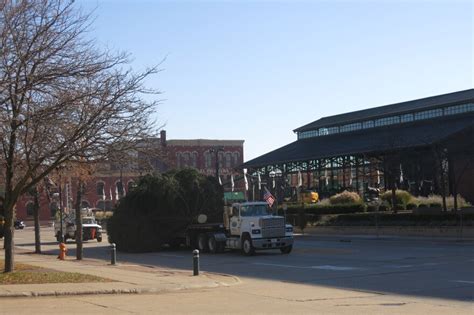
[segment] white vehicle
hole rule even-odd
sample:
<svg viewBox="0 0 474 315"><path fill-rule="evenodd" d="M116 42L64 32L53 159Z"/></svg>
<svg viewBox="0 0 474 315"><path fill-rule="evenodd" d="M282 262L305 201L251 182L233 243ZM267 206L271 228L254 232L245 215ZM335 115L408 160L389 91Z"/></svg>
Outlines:
<svg viewBox="0 0 474 315"><path fill-rule="evenodd" d="M95 220L93 216L82 217L82 227L83 233L82 238L84 241L96 239L98 242L102 242L102 228ZM63 221L63 241L65 242L69 239L76 239L76 228L75 219L67 217ZM61 240L61 223L59 218L54 225L55 232L55 236L58 242L62 241Z"/></svg>
<svg viewBox="0 0 474 315"><path fill-rule="evenodd" d="M243 203L235 203L230 207L226 207L224 211L224 224L194 224L188 227L186 234L186 245L197 248L201 251L214 253L224 251L224 249L240 249L246 255L253 255L255 250L274 249L279 249L282 253L287 254L291 252L293 244L293 226L285 223L285 217L272 215L271 211L266 202L245 202Z"/></svg>

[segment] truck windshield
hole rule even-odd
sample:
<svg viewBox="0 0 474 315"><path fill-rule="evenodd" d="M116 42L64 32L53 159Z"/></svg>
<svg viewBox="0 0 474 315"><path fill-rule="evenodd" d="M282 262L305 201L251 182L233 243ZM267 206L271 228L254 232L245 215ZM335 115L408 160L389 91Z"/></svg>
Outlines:
<svg viewBox="0 0 474 315"><path fill-rule="evenodd" d="M95 224L95 223L94 219L90 218L83 218L83 224Z"/></svg>
<svg viewBox="0 0 474 315"><path fill-rule="evenodd" d="M261 204L259 205L250 205L242 206L240 210L240 215L243 216L254 216L269 215L271 214L266 204Z"/></svg>

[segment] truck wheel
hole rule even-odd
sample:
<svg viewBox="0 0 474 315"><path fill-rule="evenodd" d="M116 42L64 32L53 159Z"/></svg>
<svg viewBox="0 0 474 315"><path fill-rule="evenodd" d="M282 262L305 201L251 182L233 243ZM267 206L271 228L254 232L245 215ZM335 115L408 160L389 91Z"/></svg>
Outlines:
<svg viewBox="0 0 474 315"><path fill-rule="evenodd" d="M281 253L284 254L289 254L292 250L292 245L291 245L284 247L280 248Z"/></svg>
<svg viewBox="0 0 474 315"><path fill-rule="evenodd" d="M244 255L249 256L254 255L255 251L255 248L253 247L251 238L247 235L243 237L242 244L242 251Z"/></svg>
<svg viewBox="0 0 474 315"><path fill-rule="evenodd" d="M58 243L61 242L61 237L59 233L56 234L56 239Z"/></svg>
<svg viewBox="0 0 474 315"><path fill-rule="evenodd" d="M218 250L217 242L214 236L215 235L211 235L208 239L208 245L209 251L210 253L215 254Z"/></svg>
<svg viewBox="0 0 474 315"><path fill-rule="evenodd" d="M97 242L102 242L102 236L100 235L101 236L97 236Z"/></svg>
<svg viewBox="0 0 474 315"><path fill-rule="evenodd" d="M202 233L198 235L198 248L201 253L205 253L209 251L207 236L206 234Z"/></svg>

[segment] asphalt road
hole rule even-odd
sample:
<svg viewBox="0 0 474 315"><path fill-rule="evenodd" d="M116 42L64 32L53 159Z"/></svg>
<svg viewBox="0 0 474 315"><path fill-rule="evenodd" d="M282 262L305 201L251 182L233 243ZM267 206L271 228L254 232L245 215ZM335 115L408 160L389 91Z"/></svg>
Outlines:
<svg viewBox="0 0 474 315"><path fill-rule="evenodd" d="M441 299L455 302L474 302L474 243L443 240L358 238L349 236L335 237L297 236L293 252L288 255L283 255L278 251L262 251L251 257L242 256L239 252L228 252L221 254L201 254L200 264L202 270L230 274L254 281L272 281L303 288L330 288L384 295L400 295L423 299ZM190 249L172 250L154 253L132 254L118 252L117 257L118 261L155 266L179 268L192 271L192 255ZM110 256L109 246L105 237L103 242L89 241L85 243L84 255L89 258L102 259L108 261ZM16 247L34 251L34 235L31 226L15 233ZM54 239L52 227L42 228L43 253L57 254L57 244ZM74 243L68 242L69 255L74 257Z"/></svg>

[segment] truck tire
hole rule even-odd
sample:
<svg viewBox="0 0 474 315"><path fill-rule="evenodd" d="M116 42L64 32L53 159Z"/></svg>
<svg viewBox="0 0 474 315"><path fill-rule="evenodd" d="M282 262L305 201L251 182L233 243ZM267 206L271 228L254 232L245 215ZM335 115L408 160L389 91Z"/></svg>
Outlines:
<svg viewBox="0 0 474 315"><path fill-rule="evenodd" d="M283 254L287 254L291 253L292 249L292 245L291 245L284 247L280 248L281 253Z"/></svg>
<svg viewBox="0 0 474 315"><path fill-rule="evenodd" d="M56 235L56 239L58 243L61 242L61 238L60 233L57 233Z"/></svg>
<svg viewBox="0 0 474 315"><path fill-rule="evenodd" d="M97 238L97 242L102 242L102 235L98 235Z"/></svg>
<svg viewBox="0 0 474 315"><path fill-rule="evenodd" d="M208 239L208 244L209 252L213 254L217 253L218 251L218 245L214 235L210 235Z"/></svg>
<svg viewBox="0 0 474 315"><path fill-rule="evenodd" d="M202 233L198 235L198 248L201 253L205 253L209 251L208 242L208 238L206 234L204 233Z"/></svg>
<svg viewBox="0 0 474 315"><path fill-rule="evenodd" d="M250 256L255 254L255 249L253 246L250 236L246 235L245 235L242 240L242 253L247 256Z"/></svg>

